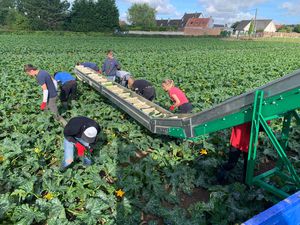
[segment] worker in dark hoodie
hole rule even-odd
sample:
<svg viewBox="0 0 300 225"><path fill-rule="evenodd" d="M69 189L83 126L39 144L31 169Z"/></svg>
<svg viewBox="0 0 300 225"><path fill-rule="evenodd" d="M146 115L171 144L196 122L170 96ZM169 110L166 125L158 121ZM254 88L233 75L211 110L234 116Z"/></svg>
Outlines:
<svg viewBox="0 0 300 225"><path fill-rule="evenodd" d="M83 165L91 165L92 163L91 159L89 159L87 155L88 151L92 152L92 148L98 139L96 138L100 131L100 127L97 122L89 118L83 116L79 116L71 119L66 125L64 129L64 158L62 163L61 170L64 170L71 165L74 160L74 147L77 151L77 156L83 159Z"/></svg>

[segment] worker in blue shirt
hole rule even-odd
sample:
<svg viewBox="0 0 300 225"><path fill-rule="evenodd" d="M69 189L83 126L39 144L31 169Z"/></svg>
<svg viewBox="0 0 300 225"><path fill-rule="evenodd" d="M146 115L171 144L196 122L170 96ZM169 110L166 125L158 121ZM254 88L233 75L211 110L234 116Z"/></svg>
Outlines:
<svg viewBox="0 0 300 225"><path fill-rule="evenodd" d="M90 62L85 62L81 63L77 63L77 65L81 65L88 68L92 69L98 73L102 73L101 72L99 68L96 63Z"/></svg>
<svg viewBox="0 0 300 225"><path fill-rule="evenodd" d="M116 76L117 74L117 70L120 70L121 68L121 67L118 61L114 58L112 50L108 50L107 53L107 57L103 64L102 69L102 73L106 76L108 80L115 81Z"/></svg>
<svg viewBox="0 0 300 225"><path fill-rule="evenodd" d="M70 73L66 72L56 72L54 75L54 79L59 83L61 84L61 93L60 98L64 109L68 109L68 100L70 99L74 99L76 93L77 85L76 80Z"/></svg>

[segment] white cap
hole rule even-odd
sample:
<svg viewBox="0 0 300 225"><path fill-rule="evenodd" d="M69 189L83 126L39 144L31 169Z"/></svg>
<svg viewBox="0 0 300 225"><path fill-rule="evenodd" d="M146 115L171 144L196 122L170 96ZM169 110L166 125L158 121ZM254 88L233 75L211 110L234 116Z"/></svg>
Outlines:
<svg viewBox="0 0 300 225"><path fill-rule="evenodd" d="M88 127L83 133L82 135L82 139L88 143L92 143L94 142L98 132L96 128L94 127Z"/></svg>

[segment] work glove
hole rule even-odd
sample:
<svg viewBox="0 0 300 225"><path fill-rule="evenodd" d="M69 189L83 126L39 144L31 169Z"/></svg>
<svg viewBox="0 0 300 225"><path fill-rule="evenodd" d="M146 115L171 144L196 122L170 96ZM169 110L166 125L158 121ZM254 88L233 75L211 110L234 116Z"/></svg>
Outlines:
<svg viewBox="0 0 300 225"><path fill-rule="evenodd" d="M175 106L173 105L171 106L170 106L169 110L172 111L174 111L175 110Z"/></svg>
<svg viewBox="0 0 300 225"><path fill-rule="evenodd" d="M75 146L77 150L78 156L81 157L84 155L84 151L86 150L86 147L79 142L77 142L76 141Z"/></svg>
<svg viewBox="0 0 300 225"><path fill-rule="evenodd" d="M40 106L40 109L43 111L46 107L47 103L46 102L42 102Z"/></svg>

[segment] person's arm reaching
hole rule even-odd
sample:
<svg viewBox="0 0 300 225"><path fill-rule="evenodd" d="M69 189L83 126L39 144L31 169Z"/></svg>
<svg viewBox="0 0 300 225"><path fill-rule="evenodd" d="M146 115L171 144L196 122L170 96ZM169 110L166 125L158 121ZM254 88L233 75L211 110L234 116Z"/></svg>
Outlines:
<svg viewBox="0 0 300 225"><path fill-rule="evenodd" d="M170 111L172 111L180 105L180 101L176 94L175 94L171 95L171 96L175 102L170 108Z"/></svg>

